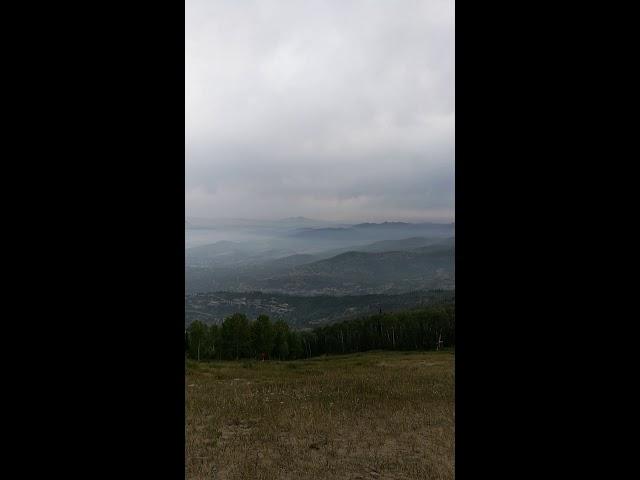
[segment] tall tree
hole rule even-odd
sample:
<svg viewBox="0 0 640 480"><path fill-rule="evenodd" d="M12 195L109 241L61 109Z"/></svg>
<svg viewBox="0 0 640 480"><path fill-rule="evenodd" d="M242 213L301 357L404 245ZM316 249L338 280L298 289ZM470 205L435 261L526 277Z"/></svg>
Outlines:
<svg viewBox="0 0 640 480"><path fill-rule="evenodd" d="M302 358L304 355L302 340L301 336L298 332L290 331L287 336L287 340L289 353L288 359L295 359Z"/></svg>
<svg viewBox="0 0 640 480"><path fill-rule="evenodd" d="M237 359L248 356L250 348L250 329L248 320L246 316L242 314L237 313L223 320L221 332L221 339L224 358Z"/></svg>
<svg viewBox="0 0 640 480"><path fill-rule="evenodd" d="M188 328L189 344L189 357L195 359L200 360L203 356L206 348L207 326L200 321L196 320L190 324Z"/></svg>
<svg viewBox="0 0 640 480"><path fill-rule="evenodd" d="M274 347L274 328L268 316L264 315L260 315L251 325L251 343L252 351L254 356L269 355Z"/></svg>
<svg viewBox="0 0 640 480"><path fill-rule="evenodd" d="M206 339L206 350L205 354L207 358L211 359L220 358L221 351L220 340L220 328L216 325L210 325L207 332Z"/></svg>
<svg viewBox="0 0 640 480"><path fill-rule="evenodd" d="M289 356L290 350L288 342L289 326L284 320L281 319L275 322L274 327L275 335L273 347L273 355L277 358L281 360L287 359Z"/></svg>

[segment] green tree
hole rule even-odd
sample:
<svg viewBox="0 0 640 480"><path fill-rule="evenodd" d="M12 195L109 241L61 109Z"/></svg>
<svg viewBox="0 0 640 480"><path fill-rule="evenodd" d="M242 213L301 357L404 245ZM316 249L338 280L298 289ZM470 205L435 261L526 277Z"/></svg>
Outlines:
<svg viewBox="0 0 640 480"><path fill-rule="evenodd" d="M203 323L196 320L190 324L188 328L189 346L189 357L195 359L200 360L204 355L206 348L207 326Z"/></svg>
<svg viewBox="0 0 640 480"><path fill-rule="evenodd" d="M287 339L289 354L288 358L293 359L303 358L304 353L301 335L297 332L292 331L288 333Z"/></svg>
<svg viewBox="0 0 640 480"><path fill-rule="evenodd" d="M242 314L237 313L223 320L221 332L221 342L223 354L225 358L232 358L237 359L248 356L250 347L250 329L248 320L246 316Z"/></svg>
<svg viewBox="0 0 640 480"><path fill-rule="evenodd" d="M275 335L273 347L273 355L280 360L287 359L289 356L290 351L288 343L289 326L285 321L280 319L274 323L274 327Z"/></svg>
<svg viewBox="0 0 640 480"><path fill-rule="evenodd" d="M274 346L274 329L268 316L264 315L260 315L255 322L251 323L251 345L253 354L258 356L264 353L264 354L269 355Z"/></svg>
<svg viewBox="0 0 640 480"><path fill-rule="evenodd" d="M220 328L216 325L212 325L208 327L206 336L205 345L205 352L206 358L213 359L220 358L221 349L220 346Z"/></svg>

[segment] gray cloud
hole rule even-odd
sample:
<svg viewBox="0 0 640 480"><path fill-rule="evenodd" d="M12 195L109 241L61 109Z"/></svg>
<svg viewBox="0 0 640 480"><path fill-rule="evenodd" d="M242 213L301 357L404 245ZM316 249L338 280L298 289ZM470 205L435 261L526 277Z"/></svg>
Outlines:
<svg viewBox="0 0 640 480"><path fill-rule="evenodd" d="M388 2L380 0L238 1L186 0L185 130L186 212L190 216L274 218L301 215L340 220L451 220L454 213L454 137L455 131L454 2L435 0Z"/></svg>

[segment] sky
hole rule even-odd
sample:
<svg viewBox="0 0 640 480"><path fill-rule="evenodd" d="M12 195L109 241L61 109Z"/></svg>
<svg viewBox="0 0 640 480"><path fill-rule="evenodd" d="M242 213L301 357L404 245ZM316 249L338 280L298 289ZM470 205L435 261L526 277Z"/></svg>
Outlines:
<svg viewBox="0 0 640 480"><path fill-rule="evenodd" d="M454 196L455 85L454 2L450 0L203 0L185 0L185 214L192 217L273 219L297 216L340 221L454 221Z"/></svg>

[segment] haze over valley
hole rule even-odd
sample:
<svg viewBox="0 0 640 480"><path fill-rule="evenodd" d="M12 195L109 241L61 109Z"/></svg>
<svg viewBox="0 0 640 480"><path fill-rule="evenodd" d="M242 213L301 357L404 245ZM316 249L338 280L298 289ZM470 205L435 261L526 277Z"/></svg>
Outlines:
<svg viewBox="0 0 640 480"><path fill-rule="evenodd" d="M288 318L293 325L299 322L300 311L294 313L297 297L336 297L335 307L315 314L307 310L305 325L362 312L369 312L377 306L387 308L416 306L437 297L427 292L450 292L447 298L452 298L455 287L454 261L455 257L455 223L421 223L393 222L348 224L315 220L302 217L293 217L280 220L266 221L238 219L214 220L187 218L185 222L185 264L186 322L197 319L214 322L235 309L269 313L277 318ZM258 303L246 299L251 298L261 298ZM401 300L392 298L398 295L403 296Z"/></svg>

